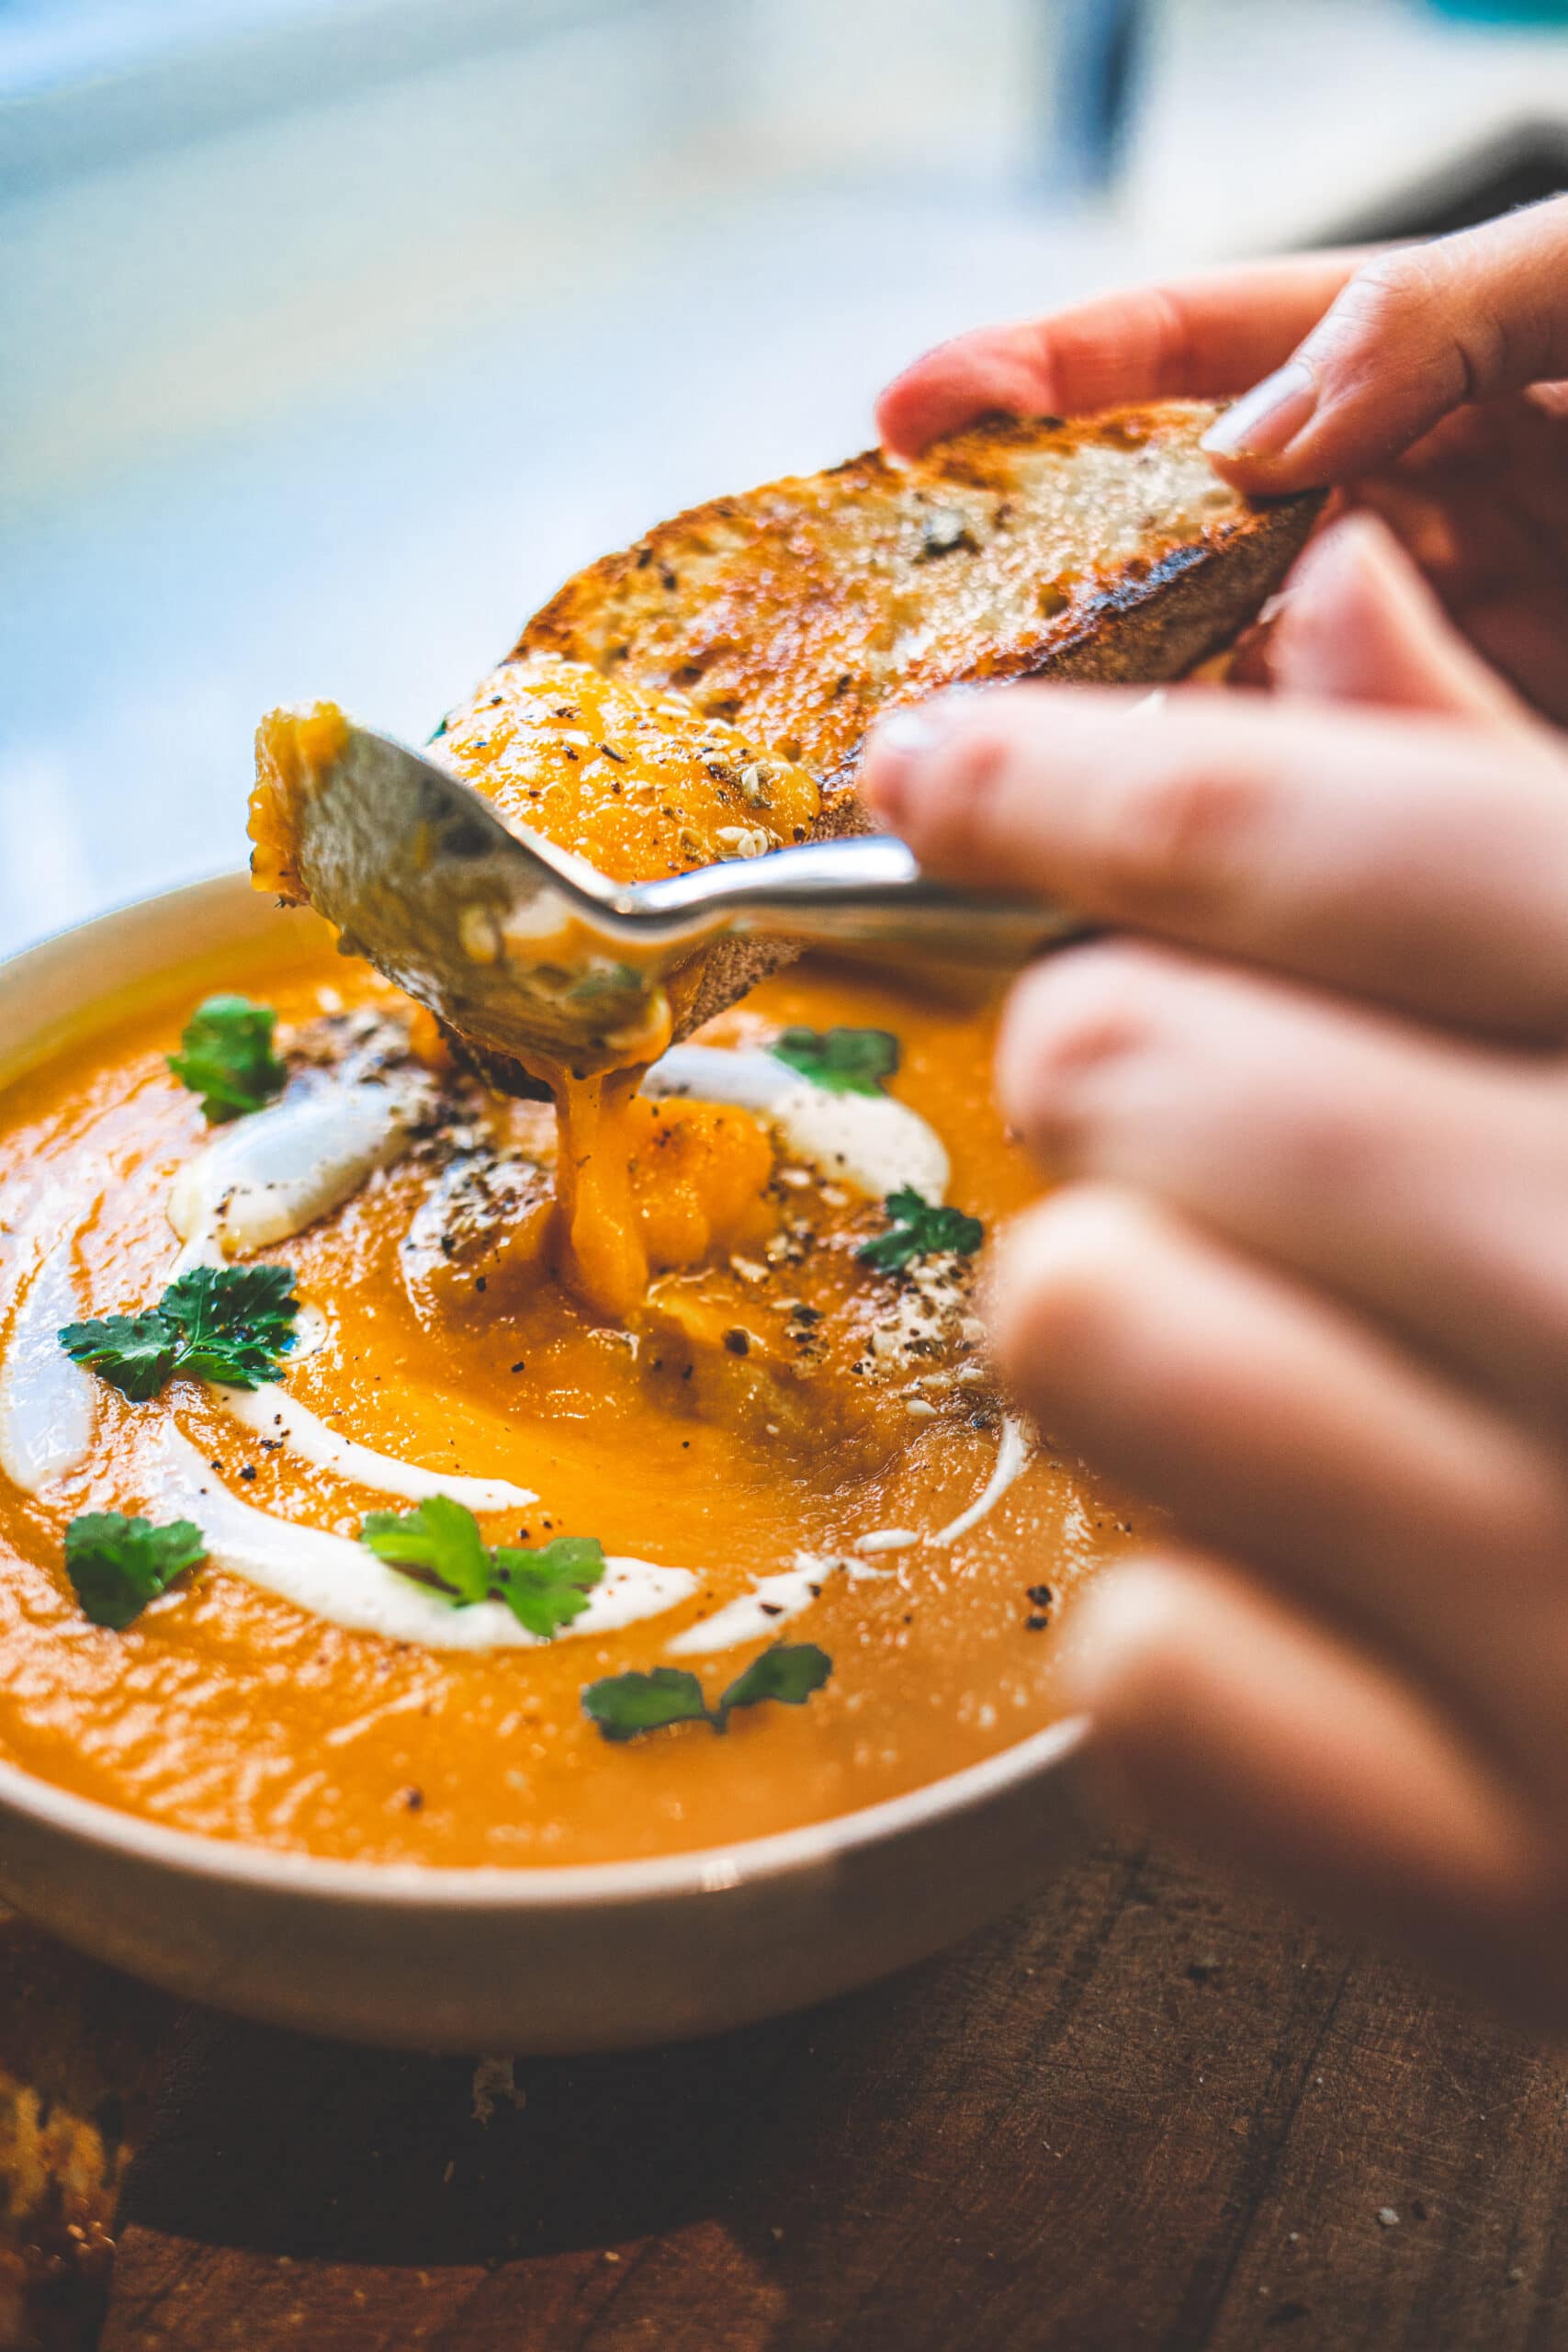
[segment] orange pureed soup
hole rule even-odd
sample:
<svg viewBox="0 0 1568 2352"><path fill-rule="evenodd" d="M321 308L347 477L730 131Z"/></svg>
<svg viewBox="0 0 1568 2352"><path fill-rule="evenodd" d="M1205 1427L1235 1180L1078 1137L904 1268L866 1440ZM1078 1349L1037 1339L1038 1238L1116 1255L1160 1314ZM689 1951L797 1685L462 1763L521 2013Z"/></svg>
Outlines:
<svg viewBox="0 0 1568 2352"><path fill-rule="evenodd" d="M645 1298L624 1324L607 1325L557 1277L553 1120L547 1105L490 1096L448 1062L427 1019L299 917L276 945L184 972L82 1032L0 1098L0 1214L8 1318L0 1381L0 1754L50 1782L174 1827L318 1855L434 1865L559 1864L669 1853L777 1831L889 1797L989 1755L1053 1719L1055 1626L1066 1597L1132 1532L1115 1509L1009 1414L986 1363L973 1297L978 1260L888 1208L909 1187L994 1228L1038 1189L989 1100L993 1017L844 969L803 966L767 983L653 1071L632 1119L629 1197L651 1272ZM180 1272L203 1265L289 1267L299 1304L295 1346L249 1391L174 1371L141 1402L59 1346L61 1326L152 1309ZM415 1511L434 1492L472 1510L476 1542L535 1555L563 1537L597 1539L605 1566L544 1639L496 1596L465 1607L435 1573L381 1558L359 1539L369 1516ZM694 1674L710 1705L767 1649L810 1644L832 1662L812 1694L614 1742L583 1710L584 1689L632 1671ZM198 1527L206 1552L118 1630L91 1622L64 1564L68 1524L103 1511ZM281 1091L254 1111L213 1123L167 1062L197 1003L220 989L274 1010Z"/></svg>

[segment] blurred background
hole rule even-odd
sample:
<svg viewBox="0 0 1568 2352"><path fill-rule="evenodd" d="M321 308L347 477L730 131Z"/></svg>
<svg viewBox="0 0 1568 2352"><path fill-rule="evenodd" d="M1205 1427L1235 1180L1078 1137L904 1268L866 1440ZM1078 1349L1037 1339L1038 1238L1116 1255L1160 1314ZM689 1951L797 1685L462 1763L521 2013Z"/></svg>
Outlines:
<svg viewBox="0 0 1568 2352"><path fill-rule="evenodd" d="M918 348L979 319L1032 311L1146 272L1334 235L1438 228L1568 182L1568 0L0 0L0 951L152 886L241 864L252 729L265 707L322 695L417 741L567 571L685 503L863 447L876 387Z"/></svg>

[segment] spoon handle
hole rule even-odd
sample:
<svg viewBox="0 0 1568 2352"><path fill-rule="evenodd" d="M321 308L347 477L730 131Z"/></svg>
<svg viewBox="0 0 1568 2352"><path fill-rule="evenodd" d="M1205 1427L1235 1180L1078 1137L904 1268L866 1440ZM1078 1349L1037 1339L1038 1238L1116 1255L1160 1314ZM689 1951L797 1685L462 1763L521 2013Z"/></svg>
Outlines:
<svg viewBox="0 0 1568 2352"><path fill-rule="evenodd" d="M853 836L812 842L643 885L636 893L637 914L674 925L698 922L739 933L783 936L811 943L882 946L1003 968L1026 961L1047 945L1085 934L1091 926L1078 912L1056 902L1019 900L951 887L924 877L906 843L890 836Z"/></svg>

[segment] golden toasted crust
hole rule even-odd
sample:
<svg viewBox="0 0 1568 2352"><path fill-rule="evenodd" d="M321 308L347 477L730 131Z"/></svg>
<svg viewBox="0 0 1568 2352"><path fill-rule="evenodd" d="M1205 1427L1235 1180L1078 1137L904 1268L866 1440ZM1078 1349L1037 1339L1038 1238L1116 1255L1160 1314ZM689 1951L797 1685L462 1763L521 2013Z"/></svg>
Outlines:
<svg viewBox="0 0 1568 2352"><path fill-rule="evenodd" d="M651 690L674 688L772 755L796 761L824 785L817 836L866 829L852 786L855 760L874 716L954 684L1032 676L1152 684L1182 676L1249 623L1288 570L1322 506L1316 495L1258 505L1221 483L1198 445L1216 412L1205 403L1168 402L1076 420L989 418L934 446L917 465L898 466L874 449L814 477L791 478L689 510L570 579L525 628L512 658L555 652ZM677 1026L686 1035L797 953L789 943L730 940L711 950ZM519 1066L454 1042L493 1084L530 1091Z"/></svg>
<svg viewBox="0 0 1568 2352"><path fill-rule="evenodd" d="M773 754L797 760L828 786L829 804L849 786L855 755L875 714L959 683L1034 676L1156 683L1181 675L1236 633L1279 582L1309 531L1321 502L1314 496L1258 506L1218 481L1198 444L1215 411L1202 403L1171 402L1077 420L990 418L948 438L908 467L873 450L817 476L789 479L690 510L570 580L525 628L515 653L556 652L653 688L675 687ZM823 831L853 827L853 815L828 806Z"/></svg>
<svg viewBox="0 0 1568 2352"><path fill-rule="evenodd" d="M1281 581L1323 503L1316 495L1258 505L1220 481L1199 446L1216 412L1206 403L1166 402L1074 420L988 418L934 446L917 465L899 466L874 449L816 476L791 478L689 510L574 576L526 626L511 659L559 654L649 690L677 690L708 716L732 723L761 752L798 762L824 786L817 836L865 830L852 779L857 755L874 716L954 684L1037 676L1152 684L1181 676L1234 639ZM797 953L789 943L730 940L709 951L676 1027L686 1035ZM452 1039L459 1052L505 1091L535 1091L519 1066Z"/></svg>

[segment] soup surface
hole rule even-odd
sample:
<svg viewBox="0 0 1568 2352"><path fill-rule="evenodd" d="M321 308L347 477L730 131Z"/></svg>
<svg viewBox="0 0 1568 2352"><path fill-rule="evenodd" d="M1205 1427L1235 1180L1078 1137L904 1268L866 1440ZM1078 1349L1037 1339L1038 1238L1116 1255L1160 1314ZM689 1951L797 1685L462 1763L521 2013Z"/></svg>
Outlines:
<svg viewBox="0 0 1568 2352"><path fill-rule="evenodd" d="M1038 1189L989 1101L993 1015L843 968L803 965L769 981L656 1069L616 1127L615 1182L649 1273L638 1305L613 1321L559 1276L555 1125L547 1105L492 1097L447 1062L428 1018L299 924L279 944L171 977L12 1082L0 1103L0 1224L8 1317L0 1372L0 1753L47 1781L173 1826L322 1856L439 1865L569 1863L675 1852L780 1830L884 1799L985 1757L1052 1720L1055 1623L1066 1597L1133 1532L1119 1509L1010 1416L984 1361L973 1297L978 1255L942 1227L924 1248L890 1204L911 1189L994 1229ZM278 1377L244 1390L174 1371L141 1401L59 1347L61 1326L147 1310L181 1271L207 1264L289 1267L303 1308ZM471 1509L484 1544L536 1552L563 1537L598 1539L607 1564L578 1613L542 1638L495 1597L466 1608L416 1564L390 1565L359 1540L369 1514L412 1511L434 1493ZM813 1694L612 1742L582 1709L585 1687L636 1670L694 1673L710 1703L772 1645L816 1645L832 1667ZM206 1554L119 1630L91 1622L63 1560L68 1524L106 1510L197 1525ZM197 1004L218 988L275 1010L281 1091L264 1108L213 1123L167 1064Z"/></svg>

